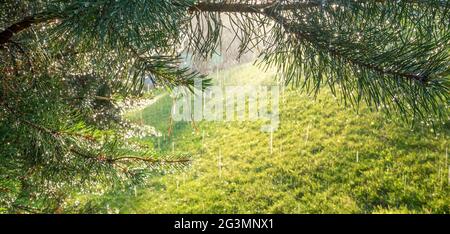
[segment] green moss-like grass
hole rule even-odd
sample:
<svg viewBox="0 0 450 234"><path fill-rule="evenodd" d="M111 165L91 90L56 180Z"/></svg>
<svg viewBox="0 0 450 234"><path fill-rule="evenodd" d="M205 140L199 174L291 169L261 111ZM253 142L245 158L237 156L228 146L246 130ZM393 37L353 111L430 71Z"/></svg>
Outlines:
<svg viewBox="0 0 450 234"><path fill-rule="evenodd" d="M357 115L354 110L341 107L326 89L315 99L308 97L294 89L287 89L280 107L281 126L273 135L272 154L270 148L270 133L260 132L261 122L207 122L197 123L198 131L188 123L176 123L171 137L154 138L148 140L159 141L157 148L162 152L173 150L190 153L195 156L192 166L176 173L153 177L148 187L138 189L136 193L117 193L102 198L99 206L105 207L105 203L123 213L450 213L450 202L449 169L447 155L449 129L434 133L424 126L411 129L389 121L379 113L370 112L362 108ZM141 121L154 126L161 131L167 131L171 103L170 96L166 97L131 117L135 121ZM249 64L219 73L231 83L253 79L265 79L273 74L262 72Z"/></svg>

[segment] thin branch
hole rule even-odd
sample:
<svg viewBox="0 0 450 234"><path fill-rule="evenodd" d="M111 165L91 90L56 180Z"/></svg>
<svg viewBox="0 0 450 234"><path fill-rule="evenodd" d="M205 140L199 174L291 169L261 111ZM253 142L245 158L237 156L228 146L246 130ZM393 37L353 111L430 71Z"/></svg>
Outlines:
<svg viewBox="0 0 450 234"><path fill-rule="evenodd" d="M304 33L297 28L292 26L285 18L273 10L269 9L269 10L264 11L264 14L273 19L277 23L283 27L287 32L297 35L300 39L304 39L319 49L328 51L333 57L341 58L354 65L367 68L382 74L384 74L401 77L414 80L421 82L426 82L428 77L420 74L406 73L398 71L391 69L386 69L377 65L368 63L351 58L344 55L337 49L317 43L313 35Z"/></svg>
<svg viewBox="0 0 450 234"><path fill-rule="evenodd" d="M43 126L39 125L36 124L27 120L21 119L19 119L19 121L25 123L25 124L42 132L44 132L51 135L55 136L59 135L59 132L55 130L51 130Z"/></svg>
<svg viewBox="0 0 450 234"><path fill-rule="evenodd" d="M10 205L14 208L13 209L25 211L29 213L34 214L42 213L42 210L36 208L23 205L17 204L12 204Z"/></svg>
<svg viewBox="0 0 450 234"><path fill-rule="evenodd" d="M320 1L299 2L295 2L287 4L281 4L275 1L271 3L259 3L255 4L249 3L214 3L202 2L190 7L188 11L193 12L197 11L204 12L213 12L234 13L262 13L262 10L275 7L279 10L293 10L301 8L314 7L320 5Z"/></svg>
<svg viewBox="0 0 450 234"><path fill-rule="evenodd" d="M205 12L250 13L262 13L263 9L274 8L280 11L294 10L302 8L322 6L322 1L318 0L311 0L306 2L302 2L282 3L275 1L272 3L260 3L256 4L252 3L218 3L200 2L188 8L188 12ZM14 35L36 24L52 21L58 19L59 17L52 15L47 15L44 13L26 17L10 26L0 33L0 47L10 41ZM436 7L450 7L450 3L446 1L438 1L430 5ZM422 0L410 0L406 3L419 4L425 4L430 2ZM369 2L374 0L362 0L357 3ZM382 3L388 0L377 0L374 2Z"/></svg>
<svg viewBox="0 0 450 234"><path fill-rule="evenodd" d="M173 164L178 163L187 163L191 161L189 159L169 160L160 160L142 157L132 156L125 156L114 158L109 158L89 155L81 152L75 149L71 148L70 151L71 152L75 154L83 157L87 159L92 159L113 164L115 164L115 163L123 160L142 161L154 164L163 163ZM38 130L46 133L51 135L55 137L61 134L62 133L55 130L51 130L45 127L38 125L26 120L19 120L22 122Z"/></svg>
<svg viewBox="0 0 450 234"><path fill-rule="evenodd" d="M169 160L162 160L147 158L135 156L122 156L124 157L119 157L111 159L107 159L112 162L113 162L125 160L135 160L147 162L156 163L187 163L191 161L192 160L187 159Z"/></svg>
<svg viewBox="0 0 450 234"><path fill-rule="evenodd" d="M7 28L4 31L0 32L0 46L6 43L10 42L10 41L14 35L21 32L22 31L27 29L32 26L32 25L50 21L57 19L57 17L53 16L44 16L44 14L37 14L35 15L26 17L22 19L22 20L11 25Z"/></svg>
<svg viewBox="0 0 450 234"><path fill-rule="evenodd" d="M105 97L96 95L97 96L94 96L95 99L100 100L109 101L113 101L114 99L109 97Z"/></svg>
<svg viewBox="0 0 450 234"><path fill-rule="evenodd" d="M189 7L189 12L193 12L197 11L202 12L212 12L235 13L264 13L261 11L268 9L275 9L279 11L288 11L297 10L302 8L306 8L322 6L326 3L327 4L331 4L335 1L331 0L326 1L320 0L310 0L299 2L295 1L289 2L285 1L283 2L277 1L262 3L255 3L251 0L250 3L238 1L234 2L201 2ZM430 2L426 0L403 0L402 3L413 4L425 4L429 5L433 7L450 7L450 2L444 1ZM353 2L357 4L368 3L378 3L382 4L391 0L358 0Z"/></svg>

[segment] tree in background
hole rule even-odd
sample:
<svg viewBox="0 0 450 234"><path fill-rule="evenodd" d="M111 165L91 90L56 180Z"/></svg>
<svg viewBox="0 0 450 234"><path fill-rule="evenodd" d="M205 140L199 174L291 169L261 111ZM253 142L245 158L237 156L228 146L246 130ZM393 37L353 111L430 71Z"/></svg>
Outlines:
<svg viewBox="0 0 450 234"><path fill-rule="evenodd" d="M135 1L121 0L69 1L42 0L29 2L25 1L3 0L0 4L0 143L1 147L0 168L0 209L6 212L59 212L66 198L74 193L100 190L113 186L125 186L142 181L147 174L166 165L179 166L188 162L188 158L171 155L160 156L129 138L129 126L121 120L115 103L119 100L137 98L141 92L144 77L154 77L156 84L170 88L176 85L191 87L195 78L210 82L204 76L180 66L182 51L206 60L221 48L221 34L228 29L239 43L238 56L260 47L259 60L264 66L276 66L285 81L313 94L326 85L346 104L357 106L363 102L374 109L396 114L409 122L424 121L435 126L448 121L450 34L450 2L439 0L369 1L361 0L243 1L145 0ZM227 27L222 23L226 17Z"/></svg>

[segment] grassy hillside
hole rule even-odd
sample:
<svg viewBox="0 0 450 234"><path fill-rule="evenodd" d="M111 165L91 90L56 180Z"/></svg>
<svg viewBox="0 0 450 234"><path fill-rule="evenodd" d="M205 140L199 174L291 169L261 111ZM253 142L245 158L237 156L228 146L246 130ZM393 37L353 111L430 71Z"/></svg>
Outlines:
<svg viewBox="0 0 450 234"><path fill-rule="evenodd" d="M359 114L340 106L326 89L315 99L308 97L294 89L287 89L280 105L281 126L272 136L273 148L270 148L270 133L260 132L261 122L207 122L197 123L197 130L188 123L175 123L172 135L149 139L160 152L174 151L191 153L195 159L192 166L182 171L164 175L158 175L150 179L150 186L127 192L116 192L92 201L89 205L97 208L96 212L104 212L105 207L124 213L432 213L450 213L450 194L448 157L446 151L449 144L449 129L434 134L425 126L413 129L398 125L375 113L362 109ZM154 126L163 133L167 133L171 98L166 96L140 113L131 113L129 119ZM218 74L229 82L234 83L253 81L259 82L271 77L273 73L264 73L250 65L244 65Z"/></svg>

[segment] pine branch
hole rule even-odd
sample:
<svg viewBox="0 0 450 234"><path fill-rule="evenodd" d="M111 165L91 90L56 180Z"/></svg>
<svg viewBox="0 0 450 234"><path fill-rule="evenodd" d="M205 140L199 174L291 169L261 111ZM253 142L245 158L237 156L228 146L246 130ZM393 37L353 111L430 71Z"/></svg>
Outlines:
<svg viewBox="0 0 450 234"><path fill-rule="evenodd" d="M312 0L304 2L284 2L281 4L276 1L268 3L241 3L240 1L236 3L225 3L203 2L198 3L188 8L188 12L212 12L235 13L262 13L263 10L275 8L280 11L297 10L304 8L321 6L323 1L317 0ZM33 25L50 21L60 18L52 14L40 13L35 15L26 17L10 26L0 33L0 46L10 41L14 35L19 33L27 29ZM438 7L450 7L450 3L446 1L439 1L431 6ZM425 4L429 1L423 0L410 0L405 2L413 4ZM387 2L387 0L362 0L357 3L372 2L380 3ZM331 0L326 2L330 5L333 1Z"/></svg>
<svg viewBox="0 0 450 234"><path fill-rule="evenodd" d="M366 63L346 56L341 53L338 49L332 48L332 46L324 46L323 44L317 43L317 38L313 37L316 35L309 33L303 33L300 28L288 23L289 21L281 15L272 9L264 10L264 14L271 18L280 25L286 30L286 32L295 34L299 40L305 40L312 44L318 49L327 51L333 56L337 58L341 58L353 65L367 68L381 74L396 76L418 81L421 82L426 82L428 79L428 77L423 75L410 73L405 73L390 69L386 69L382 67L375 64Z"/></svg>
<svg viewBox="0 0 450 234"><path fill-rule="evenodd" d="M167 163L171 164L176 163L188 163L192 160L187 159L171 160L160 160L148 158L133 156L121 156L123 157L119 157L110 159L107 159L112 162L116 162L124 160L134 160L147 162L154 163Z"/></svg>
<svg viewBox="0 0 450 234"><path fill-rule="evenodd" d="M326 1L318 0L311 0L298 2L296 1L269 1L262 3L254 3L254 1L238 1L224 2L201 2L189 7L189 12L210 12L233 13L263 13L262 11L270 9L275 9L278 11L290 11L313 7L319 7L326 3L327 4L332 4L339 1L330 0ZM433 7L450 7L450 3L444 0L439 2L433 1L431 5ZM429 4L430 2L426 0L404 0L403 2L410 4ZM361 4L364 3L386 3L390 0L361 0L355 3Z"/></svg>
<svg viewBox="0 0 450 234"><path fill-rule="evenodd" d="M322 6L324 1L309 0L311 1L297 2L286 1L261 3L246 3L249 1L224 2L218 3L212 2L201 2L189 8L190 12L202 12L237 13L253 13L265 16L271 19L284 28L287 33L295 34L299 40L307 41L309 43L319 50L326 51L333 57L342 59L351 65L369 69L380 74L406 78L406 79L418 81L423 83L428 81L428 76L424 74L408 72L404 72L390 68L386 68L378 64L362 61L348 56L338 49L332 46L332 44L321 43L317 36L310 32L306 33L302 31L302 26L288 20L282 16L281 12L297 10L320 6ZM429 4L433 7L444 7L449 6L449 3L444 1L439 1L409 0L402 3L413 4ZM383 4L387 1L384 0L370 1L364 1L353 2L350 4L361 4L367 2ZM340 1L333 1L332 0L324 2L329 5Z"/></svg>
<svg viewBox="0 0 450 234"><path fill-rule="evenodd" d="M243 3L239 2L235 3L231 3L223 2L219 3L201 2L193 6L189 7L189 12L194 12L198 11L203 12L211 12L234 13L261 13L262 10L275 7L279 10L294 10L302 8L312 7L316 6L320 6L320 1L296 2L285 4L281 4L275 1L276 2L264 3Z"/></svg>
<svg viewBox="0 0 450 234"><path fill-rule="evenodd" d="M110 158L99 156L94 156L87 154L81 152L73 148L70 148L69 151L84 158L97 160L100 162L106 162L112 164L114 164L124 160L137 161L142 161L153 164L159 164L163 163L170 164L187 163L191 161L189 159L169 160L160 160L142 157L132 156L123 156L114 158ZM49 134L54 137L56 137L61 135L64 133L55 130L51 130L45 127L31 122L26 120L19 120L22 122L33 128L45 133Z"/></svg>
<svg viewBox="0 0 450 234"><path fill-rule="evenodd" d="M27 29L33 25L42 23L52 21L57 19L57 17L53 15L46 15L45 13L42 13L26 17L19 21L11 25L7 28L4 31L0 32L0 46L9 42L10 42L13 36Z"/></svg>
<svg viewBox="0 0 450 234"><path fill-rule="evenodd" d="M11 206L13 209L20 210L27 212L31 214L37 214L42 213L42 210L32 207L27 206L25 205L15 204L11 204Z"/></svg>

